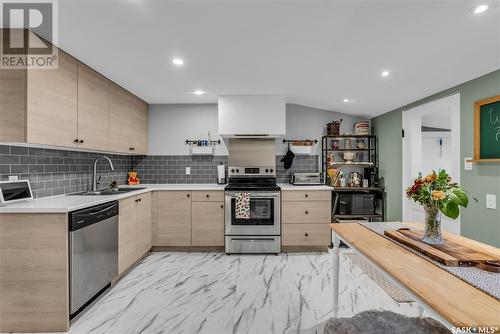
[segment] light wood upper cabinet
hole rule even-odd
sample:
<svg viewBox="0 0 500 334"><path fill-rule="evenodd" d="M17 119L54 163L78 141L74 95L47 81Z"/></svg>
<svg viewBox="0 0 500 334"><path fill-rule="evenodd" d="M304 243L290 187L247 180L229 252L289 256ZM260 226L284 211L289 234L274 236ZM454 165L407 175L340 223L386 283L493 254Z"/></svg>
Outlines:
<svg viewBox="0 0 500 334"><path fill-rule="evenodd" d="M78 61L59 49L58 56L58 68L49 70L27 70L27 142L32 143L54 145L72 147L77 147L77 124L78 120L77 105L77 90Z"/></svg>
<svg viewBox="0 0 500 334"><path fill-rule="evenodd" d="M160 191L157 195L157 221L155 225L153 246L191 246L191 192L187 191Z"/></svg>
<svg viewBox="0 0 500 334"><path fill-rule="evenodd" d="M26 71L22 70L14 70L0 69L0 141L24 142L26 139L26 115L25 111L26 91Z"/></svg>
<svg viewBox="0 0 500 334"><path fill-rule="evenodd" d="M192 208L192 246L224 246L224 206L223 202L215 202L205 201L195 202L193 197Z"/></svg>
<svg viewBox="0 0 500 334"><path fill-rule="evenodd" d="M148 111L147 104L116 84L112 84L110 88L110 124L109 128L110 140L110 149L119 152L141 154L147 154L147 148L148 142L147 138L148 120Z"/></svg>
<svg viewBox="0 0 500 334"><path fill-rule="evenodd" d="M78 63L78 136L79 141L78 146L82 148L105 150L109 150L109 90L110 82L105 78L84 64Z"/></svg>
<svg viewBox="0 0 500 334"><path fill-rule="evenodd" d="M148 154L148 105L142 100L109 80L61 50L58 50L58 67L54 69L0 69L0 142L22 142L71 148L82 148L133 154ZM3 35L0 28L0 44Z"/></svg>

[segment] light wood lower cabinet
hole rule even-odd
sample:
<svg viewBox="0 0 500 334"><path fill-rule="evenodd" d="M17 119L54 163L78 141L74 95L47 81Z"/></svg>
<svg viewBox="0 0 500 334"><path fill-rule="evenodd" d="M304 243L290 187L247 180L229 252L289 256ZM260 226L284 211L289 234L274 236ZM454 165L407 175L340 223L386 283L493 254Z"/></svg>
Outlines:
<svg viewBox="0 0 500 334"><path fill-rule="evenodd" d="M164 247L189 247L193 246L200 247L224 246L224 205L223 201L224 195L223 191L159 191L154 194L156 206L152 208L154 220L153 221L153 246Z"/></svg>
<svg viewBox="0 0 500 334"><path fill-rule="evenodd" d="M153 246L191 246L191 191L159 191L157 194L157 209L154 236Z"/></svg>
<svg viewBox="0 0 500 334"><path fill-rule="evenodd" d="M331 191L327 190L317 190L307 191L291 190L282 192L282 245L285 247L325 247L331 245L331 232L329 226L331 219Z"/></svg>
<svg viewBox="0 0 500 334"><path fill-rule="evenodd" d="M67 332L69 325L69 298L68 221L67 214L0 214L0 332Z"/></svg>
<svg viewBox="0 0 500 334"><path fill-rule="evenodd" d="M208 202L206 201L198 202L192 201L192 246L224 246L224 202Z"/></svg>
<svg viewBox="0 0 500 334"><path fill-rule="evenodd" d="M318 223L329 224L331 220L331 212L329 202L309 201L307 202L283 202L282 206L283 210L283 217L282 222L285 224L292 224L309 223L313 224Z"/></svg>
<svg viewBox="0 0 500 334"><path fill-rule="evenodd" d="M119 276L123 273L151 248L151 194L148 193L128 198L123 199L119 201L119 213L118 266Z"/></svg>
<svg viewBox="0 0 500 334"><path fill-rule="evenodd" d="M331 241L331 232L330 228L328 224L309 224L284 224L282 229L283 235L283 245L292 246L323 246L330 245Z"/></svg>

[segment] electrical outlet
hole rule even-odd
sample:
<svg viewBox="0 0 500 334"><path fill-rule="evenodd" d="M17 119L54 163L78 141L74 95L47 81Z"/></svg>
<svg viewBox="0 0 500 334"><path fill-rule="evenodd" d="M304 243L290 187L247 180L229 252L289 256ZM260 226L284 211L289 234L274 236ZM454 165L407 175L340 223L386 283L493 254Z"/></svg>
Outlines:
<svg viewBox="0 0 500 334"><path fill-rule="evenodd" d="M467 157L465 158L464 159L464 170L472 170L473 168L473 163L469 160L472 160L472 157Z"/></svg>
<svg viewBox="0 0 500 334"><path fill-rule="evenodd" d="M496 195L492 194L486 194L486 208L491 209L496 209Z"/></svg>
<svg viewBox="0 0 500 334"><path fill-rule="evenodd" d="M186 175L190 175L191 173L191 168L190 167L186 167L185 172Z"/></svg>
<svg viewBox="0 0 500 334"><path fill-rule="evenodd" d="M19 179L17 175L11 175L9 176L8 177L8 181L13 182L18 181Z"/></svg>

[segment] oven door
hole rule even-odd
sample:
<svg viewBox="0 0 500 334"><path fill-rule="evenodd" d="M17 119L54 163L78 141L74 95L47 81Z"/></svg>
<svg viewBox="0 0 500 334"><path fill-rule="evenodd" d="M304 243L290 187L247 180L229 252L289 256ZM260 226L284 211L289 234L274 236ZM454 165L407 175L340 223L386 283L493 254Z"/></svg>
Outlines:
<svg viewBox="0 0 500 334"><path fill-rule="evenodd" d="M247 191L250 195L250 219L237 219L235 215L236 199L235 200L236 191L229 191L225 193L225 235L266 235L273 236L280 235L280 191L257 191L259 192Z"/></svg>

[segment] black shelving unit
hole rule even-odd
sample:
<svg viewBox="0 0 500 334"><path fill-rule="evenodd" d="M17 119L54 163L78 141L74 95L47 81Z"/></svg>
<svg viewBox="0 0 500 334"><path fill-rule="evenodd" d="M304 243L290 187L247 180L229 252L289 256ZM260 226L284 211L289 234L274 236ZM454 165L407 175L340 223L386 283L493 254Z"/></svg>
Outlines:
<svg viewBox="0 0 500 334"><path fill-rule="evenodd" d="M363 169L367 167L377 167L377 149L376 136L372 135L342 135L328 136L322 136L322 173L325 181L327 180L326 173L329 154L333 153L335 163L330 166L339 169L347 169L350 171L357 171L363 173ZM332 222L337 222L337 219L345 219L349 220L366 219L369 221L385 221L385 192L384 188L371 186L367 188L359 187L333 187L332 206L332 210L336 210L337 212L332 212ZM375 214L355 215L338 214L338 209L334 204L337 196L344 193L370 193L375 195ZM343 161L342 156L343 152L358 152L358 156L353 163L348 163ZM345 139L351 139L351 148L345 148ZM363 148L357 148L357 141L363 140L365 144ZM339 148L333 148L331 144L335 141L339 142Z"/></svg>

